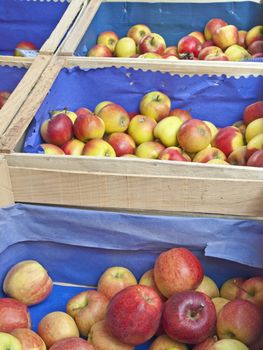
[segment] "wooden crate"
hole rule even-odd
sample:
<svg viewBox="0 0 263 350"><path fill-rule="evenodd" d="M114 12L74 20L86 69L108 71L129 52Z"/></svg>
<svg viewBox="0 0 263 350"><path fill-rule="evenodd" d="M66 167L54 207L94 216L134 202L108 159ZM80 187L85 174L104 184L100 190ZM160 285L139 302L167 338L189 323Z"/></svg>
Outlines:
<svg viewBox="0 0 263 350"><path fill-rule="evenodd" d="M12 188L7 162L3 155L1 155L0 158L0 208L14 203L14 198L12 190Z"/></svg>
<svg viewBox="0 0 263 350"><path fill-rule="evenodd" d="M72 67L80 65L84 68L90 68L83 61L61 58L54 58L49 66L7 130L0 139L0 146L1 152L7 153L6 158L9 168L15 201L20 202L53 204L67 206L72 206L143 211L166 212L172 213L183 212L263 217L263 171L259 168L226 166L191 163L186 163L152 160L116 158L117 159L102 158L62 156L45 156L37 154L23 154L19 153L26 129L41 105L63 67Z"/></svg>
<svg viewBox="0 0 263 350"><path fill-rule="evenodd" d="M197 74L212 73L229 75L242 72L245 76L257 71L262 71L262 62L240 62L200 61L182 60L174 61L154 59L122 58L99 58L85 57L89 65L95 65L98 63L107 66L124 66L143 67L156 69L166 65L171 67L175 64L179 70L186 72L189 66L190 75L193 72ZM95 42L95 37L99 34L97 26L90 28L94 20L99 16L102 5L107 5L121 3L121 1L107 0L91 0L79 19L79 20L59 50L60 55L70 56L75 55L79 57L86 56L82 53L78 52L78 47L83 45L89 49ZM126 2L123 1L125 7L126 15L120 12L119 16L121 24L131 21L129 17L129 13L132 3L140 3L151 4L154 6L158 1L152 2L149 0L141 0L139 1L129 0ZM159 1L159 3L168 5L173 3L177 3L183 5L182 3L201 4L208 4L209 1L196 0L192 1L172 0L167 1ZM110 14L107 19L109 27L104 25L103 30L115 30L118 34L118 25L112 20ZM130 23L130 25L143 22L145 24L147 24L148 17L142 19L142 14L138 13L138 22ZM234 11L236 11L232 9L227 12L230 17L233 13L233 20L235 20ZM249 3L263 4L263 0L254 0ZM158 22L153 22L156 27L156 32L161 33L161 28L158 32ZM220 3L231 3L227 0L225 1L214 1ZM253 23L254 19L252 15L248 22ZM236 7L243 1L238 1L234 3ZM215 17L219 17L223 18L220 13L216 13ZM136 12L141 12L133 10L133 18ZM85 36L89 30L90 32L85 40ZM260 8L263 16L263 5ZM175 33L177 28L175 22L174 27ZM101 21L104 21L103 15L101 15ZM193 29L191 30L201 30L201 28ZM160 23L160 27L162 27L163 23ZM89 45L89 40L93 42ZM245 25L242 21L241 25ZM186 31L184 35L188 35ZM169 45L177 45L175 43ZM162 20L165 21L164 17Z"/></svg>

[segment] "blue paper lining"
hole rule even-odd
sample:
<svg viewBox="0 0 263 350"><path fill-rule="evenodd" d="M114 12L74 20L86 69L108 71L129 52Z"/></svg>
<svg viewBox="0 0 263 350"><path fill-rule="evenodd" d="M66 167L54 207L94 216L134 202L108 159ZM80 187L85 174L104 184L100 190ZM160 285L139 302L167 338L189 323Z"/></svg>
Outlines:
<svg viewBox="0 0 263 350"><path fill-rule="evenodd" d="M38 50L49 37L63 15L68 6L68 2L52 1L38 1L16 0L0 0L0 55L12 55L17 44L22 41L32 41L37 47Z"/></svg>
<svg viewBox="0 0 263 350"><path fill-rule="evenodd" d="M211 18L221 18L230 24L236 25L241 30L248 30L257 25L262 25L263 11L263 6L257 3L250 1L231 2L218 2L196 3L187 2L179 3L154 3L132 2L110 2L102 3L87 31L83 37L74 55L85 56L90 48L96 43L97 37L102 31L114 31L121 37L126 36L128 30L132 25L141 23L149 26L151 30L163 36L166 41L167 46L176 45L180 38L188 34L193 31L203 31L206 24Z"/></svg>
<svg viewBox="0 0 263 350"><path fill-rule="evenodd" d="M13 67L5 66L0 66L0 91L5 91L12 92L16 87L25 74L27 70L26 68Z"/></svg>
<svg viewBox="0 0 263 350"><path fill-rule="evenodd" d="M263 75L258 77L241 77L237 79L233 77L229 78L225 76L181 76L164 73L121 68L110 68L83 70L77 67L71 69L63 69L58 76L51 89L37 113L28 130L24 145L24 152L38 152L38 145L42 142L39 133L41 125L49 116L51 110L62 109L66 107L70 110L75 110L80 107L86 107L93 110L98 103L104 100L109 100L122 105L128 112L138 112L140 99L149 91L159 90L167 94L172 99L172 108L181 108L190 111L193 117L213 122L217 127L224 127L242 119L244 107L258 100L263 100Z"/></svg>
<svg viewBox="0 0 263 350"><path fill-rule="evenodd" d="M263 263L261 249L263 242L263 223L251 220L244 220L143 215L107 212L67 208L17 204L11 207L0 209L0 285L11 266L20 261L30 259L35 259L45 266L54 281L95 287L100 276L105 269L111 266L124 266L131 270L138 280L146 270L152 268L156 257L163 251L176 246L184 246L192 250L200 259L206 274L213 278L219 286L227 279L236 276L247 278L251 276L259 275L263 276ZM51 311L65 311L67 301L76 294L89 288L84 287L60 286L55 285L51 295L42 303L30 308L33 329L37 331L37 326L42 317ZM136 347L136 350L149 350L149 343ZM246 253L241 247L246 247Z"/></svg>

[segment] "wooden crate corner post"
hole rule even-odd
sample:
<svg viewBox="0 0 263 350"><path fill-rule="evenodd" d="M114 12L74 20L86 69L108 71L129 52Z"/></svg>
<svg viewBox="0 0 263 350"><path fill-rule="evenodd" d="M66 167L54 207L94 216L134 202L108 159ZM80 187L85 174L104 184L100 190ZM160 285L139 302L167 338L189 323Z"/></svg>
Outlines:
<svg viewBox="0 0 263 350"><path fill-rule="evenodd" d="M9 171L6 159L5 160L4 156L0 156L0 208L3 207L14 204L14 197L12 189L11 179L10 178Z"/></svg>

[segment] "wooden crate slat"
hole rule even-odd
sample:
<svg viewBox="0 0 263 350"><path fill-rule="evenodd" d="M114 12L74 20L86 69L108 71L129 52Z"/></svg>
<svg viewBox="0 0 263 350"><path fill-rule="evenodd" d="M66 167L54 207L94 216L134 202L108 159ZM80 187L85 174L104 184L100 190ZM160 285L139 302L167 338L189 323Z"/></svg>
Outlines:
<svg viewBox="0 0 263 350"><path fill-rule="evenodd" d="M9 205L14 204L14 198L12 189L11 182L9 174L9 170L7 165L7 161L5 160L3 156L0 156L0 207L4 207Z"/></svg>

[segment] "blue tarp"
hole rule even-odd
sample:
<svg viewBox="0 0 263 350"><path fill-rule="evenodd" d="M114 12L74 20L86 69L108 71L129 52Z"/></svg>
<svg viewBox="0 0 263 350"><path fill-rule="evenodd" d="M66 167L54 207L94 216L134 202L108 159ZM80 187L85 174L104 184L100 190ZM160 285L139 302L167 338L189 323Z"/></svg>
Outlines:
<svg viewBox="0 0 263 350"><path fill-rule="evenodd" d="M79 68L63 69L54 83L50 91L29 127L24 147L25 152L37 152L37 147L41 142L39 131L42 122L50 117L49 113L51 110L62 109L66 107L70 110L75 110L80 107L86 107L93 110L98 103L104 100L109 100L122 105L128 112L138 112L140 100L146 92L157 90L162 91L172 99L172 108L180 108L188 110L194 118L212 121L218 128L230 125L242 118L245 107L258 100L263 100L263 76L253 77L228 78L224 76L181 76L164 73L112 67L110 68L83 70Z"/></svg>
<svg viewBox="0 0 263 350"><path fill-rule="evenodd" d="M31 41L40 49L41 47L48 38L63 15L68 6L68 2L39 0L35 1L31 0L0 0L0 55L13 55L14 49L19 42L24 41Z"/></svg>
<svg viewBox="0 0 263 350"><path fill-rule="evenodd" d="M248 277L255 275L263 275L263 259L262 255L263 237L263 223L251 220L246 220L169 216L154 216L54 207L17 204L11 207L0 209L0 282L1 284L9 268L19 261L30 259L36 259L45 266L54 281L87 286L95 286L101 274L107 267L120 265L129 268L138 279L146 270L151 268L157 255L161 252L173 247L183 246L189 248L200 258L206 274L212 277L219 286L228 278L236 276ZM69 298L85 288L79 287L68 287L56 285L51 295L44 303L30 308L33 324L35 330L40 319L49 312L57 310L65 311L66 304ZM148 349L146 344L135 349Z"/></svg>
<svg viewBox="0 0 263 350"><path fill-rule="evenodd" d="M23 77L27 70L26 68L22 68L5 66L0 66L0 91L7 91L12 92Z"/></svg>
<svg viewBox="0 0 263 350"><path fill-rule="evenodd" d="M111 30L117 33L121 37L126 36L128 30L132 25L141 23L149 26L152 31L162 35L165 39L168 46L172 45L176 45L180 38L188 34L193 31L203 31L206 24L211 18L221 18L228 23L236 26L241 30L248 30L254 26L258 25L262 25L263 11L263 6L252 1L221 2L193 3L186 1L181 3L121 2L108 2L101 4L99 9L79 45L75 53L76 55L85 56L90 48L96 43L97 37L102 31L107 31Z"/></svg>

